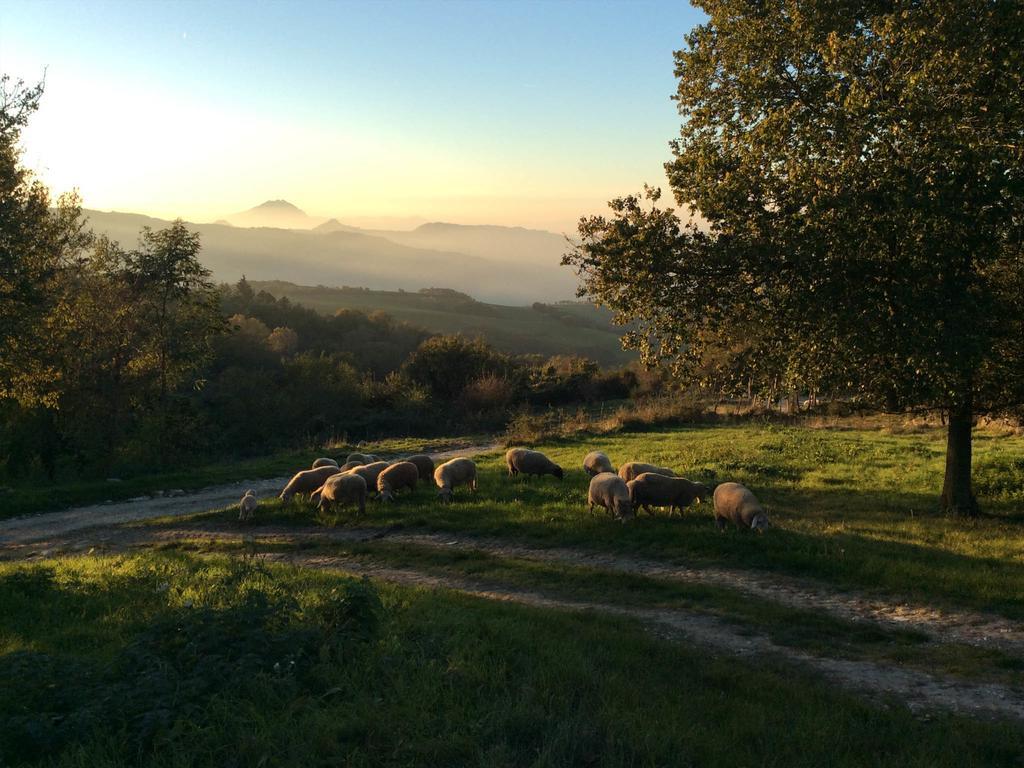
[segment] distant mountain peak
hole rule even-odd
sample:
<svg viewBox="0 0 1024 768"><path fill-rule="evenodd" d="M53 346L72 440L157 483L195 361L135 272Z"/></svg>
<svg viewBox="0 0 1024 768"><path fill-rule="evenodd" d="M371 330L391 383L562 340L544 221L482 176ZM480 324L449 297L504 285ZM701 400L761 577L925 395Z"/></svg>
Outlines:
<svg viewBox="0 0 1024 768"><path fill-rule="evenodd" d="M286 211L294 213L299 213L305 215L305 212L290 202L282 199L268 200L250 210L265 210Z"/></svg>

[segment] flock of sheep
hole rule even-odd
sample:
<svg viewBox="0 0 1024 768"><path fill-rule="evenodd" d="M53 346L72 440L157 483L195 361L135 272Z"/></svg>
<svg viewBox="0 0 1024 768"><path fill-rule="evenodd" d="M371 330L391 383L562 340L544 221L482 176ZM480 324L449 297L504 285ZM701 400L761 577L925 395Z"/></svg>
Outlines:
<svg viewBox="0 0 1024 768"><path fill-rule="evenodd" d="M616 473L607 454L595 451L583 458L583 469L591 478L588 491L588 508L602 507L612 516L623 521L633 519L638 509L651 513L653 507L667 507L670 513L712 498L716 524L720 530L728 523L762 533L770 525L766 512L751 491L737 482L719 483L715 488L677 476L672 469L634 461L622 465ZM389 462L370 454L352 453L341 466L332 458L318 458L310 469L297 472L279 494L286 501L298 495L308 496L322 512L337 504L354 504L363 515L368 494L375 491L382 502L392 501L399 490L415 490L419 481L433 481L441 502L451 502L455 488L464 485L474 492L477 486L477 465L469 458L455 458L437 466L428 455L419 454ZM540 451L512 447L505 456L509 477L551 475L559 479L564 477L564 470ZM239 521L252 521L258 504L254 491L248 490L239 503Z"/></svg>

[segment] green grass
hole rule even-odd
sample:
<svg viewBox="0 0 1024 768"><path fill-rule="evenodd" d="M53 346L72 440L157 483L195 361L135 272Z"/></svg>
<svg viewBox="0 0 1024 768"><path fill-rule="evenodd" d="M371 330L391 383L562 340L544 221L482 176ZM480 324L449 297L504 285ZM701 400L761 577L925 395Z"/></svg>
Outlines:
<svg viewBox="0 0 1024 768"><path fill-rule="evenodd" d="M919 631L840 619L818 611L793 608L723 586L680 582L597 568L494 555L478 550L391 543L386 539L372 542L276 542L258 546L260 552L302 551L307 555L340 557L448 578L465 579L490 587L537 592L551 597L639 608L670 609L710 615L735 624L741 632L761 632L777 645L800 649L816 656L888 662L916 667L923 671L996 682L1012 687L1024 686L1024 659L995 649L950 642L935 642ZM206 539L178 539L163 548L237 554L250 551L249 544L235 541L213 541Z"/></svg>
<svg viewBox="0 0 1024 768"><path fill-rule="evenodd" d="M418 452L427 447L436 450L478 442L487 442L490 438L483 436L424 439L406 438L387 439L359 447L340 445L304 450L281 451L268 456L236 461L227 461L170 472L118 478L118 482L103 480L71 480L54 483L26 482L0 489L0 519L19 515L50 511L75 506L129 499L155 491L176 489L191 490L248 479L261 479L287 475L309 467L315 458L325 456L343 459L348 453L359 450L388 455Z"/></svg>
<svg viewBox="0 0 1024 768"><path fill-rule="evenodd" d="M504 536L541 545L586 546L672 561L712 564L813 577L843 588L856 588L999 612L1011 618L1024 619L1024 438L977 435L974 468L980 499L988 514L977 520L950 519L937 514L937 496L942 477L944 438L940 431L893 435L880 431L743 425L682 428L559 442L539 447L567 469L565 480L509 480L500 454L478 458L480 489L475 495L461 488L451 506L438 505L431 489L425 487L389 506L372 503L364 523ZM606 451L617 464L634 459L670 466L692 479L736 480L747 484L769 508L774 528L763 536L730 530L720 534L713 524L710 504L695 505L682 517L642 516L631 526L586 511L587 478L579 467L584 454L595 447ZM344 510L333 518L319 519L302 504L263 506L261 520L289 524L347 524L352 515Z"/></svg>
<svg viewBox="0 0 1024 768"><path fill-rule="evenodd" d="M706 765L849 766L1016 765L1024 756L1024 734L1017 724L978 721L942 714L923 722L900 707L873 706L786 666L762 659L750 662L654 638L633 621L496 604L451 593L360 583L337 574L263 566L259 561L150 553L134 557L65 559L29 566L0 565L0 760L6 764L91 765L615 766Z"/></svg>

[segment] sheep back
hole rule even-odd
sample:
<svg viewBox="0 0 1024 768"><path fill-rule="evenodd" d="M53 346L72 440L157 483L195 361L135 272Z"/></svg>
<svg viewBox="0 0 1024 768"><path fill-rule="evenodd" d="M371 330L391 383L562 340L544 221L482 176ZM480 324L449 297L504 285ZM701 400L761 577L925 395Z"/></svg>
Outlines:
<svg viewBox="0 0 1024 768"><path fill-rule="evenodd" d="M420 478L426 480L432 478L435 468L435 463L431 457L425 454L418 454L409 457L403 460L414 464L418 469Z"/></svg>
<svg viewBox="0 0 1024 768"><path fill-rule="evenodd" d="M358 460L359 464L366 464L371 463L370 458L366 454L355 452L348 454L346 459L346 463Z"/></svg>
<svg viewBox="0 0 1024 768"><path fill-rule="evenodd" d="M595 505L605 508L610 514L623 520L634 518L634 513L628 487L623 479L615 473L609 472L603 472L593 477L590 482L588 490L588 502L591 512Z"/></svg>
<svg viewBox="0 0 1024 768"><path fill-rule="evenodd" d="M583 462L583 467L586 473L592 477L604 472L616 472L609 458L604 452L594 451L587 454Z"/></svg>
<svg viewBox="0 0 1024 768"><path fill-rule="evenodd" d="M360 515L365 512L365 504L367 492L367 485L365 480L361 475L351 473L340 473L329 477L320 490L319 508L324 511L335 503L341 504L356 503Z"/></svg>
<svg viewBox="0 0 1024 768"><path fill-rule="evenodd" d="M318 468L297 472L281 492L280 498L286 501L297 495L310 495L323 484L327 478L341 471L337 466L323 466Z"/></svg>
<svg viewBox="0 0 1024 768"><path fill-rule="evenodd" d="M699 501L711 497L711 491L705 484L692 482L684 478L669 477L655 473L647 472L637 476L627 484L634 509L642 506L646 508L653 506L668 506L671 511L677 509L681 512L695 500Z"/></svg>
<svg viewBox="0 0 1024 768"><path fill-rule="evenodd" d="M323 466L331 466L338 467L338 462L331 458L326 457L322 457L315 460L312 465L312 469L316 469Z"/></svg>
<svg viewBox="0 0 1024 768"><path fill-rule="evenodd" d="M477 485L477 469L475 464L471 459L459 457L452 459L437 467L434 472L434 481L439 490L438 494L443 501L450 501L455 487L462 485L467 485L475 492Z"/></svg>
<svg viewBox="0 0 1024 768"><path fill-rule="evenodd" d="M544 454L538 451L522 448L513 448L506 451L506 463L511 477L519 474L540 476L549 474L561 479L565 476L562 468L551 460Z"/></svg>
<svg viewBox="0 0 1024 768"><path fill-rule="evenodd" d="M357 474L362 477L370 489L376 489L377 485L377 480L381 472L389 466L387 462L380 461L368 464L364 464L347 471L346 474Z"/></svg>
<svg viewBox="0 0 1024 768"><path fill-rule="evenodd" d="M743 527L762 531L769 526L767 515L755 495L747 488L741 484L733 482L727 482L719 485L715 488L713 499L716 524L722 530L727 522L731 522L738 528Z"/></svg>
<svg viewBox="0 0 1024 768"><path fill-rule="evenodd" d="M671 469L641 462L627 462L620 467L618 474L624 481L628 482L634 479L639 475L645 473L653 473L670 477L676 476L676 473Z"/></svg>
<svg viewBox="0 0 1024 768"><path fill-rule="evenodd" d="M419 468L414 464L407 461L401 461L389 465L378 475L376 485L377 490L384 501L392 500L395 492L403 487L414 491L419 477Z"/></svg>

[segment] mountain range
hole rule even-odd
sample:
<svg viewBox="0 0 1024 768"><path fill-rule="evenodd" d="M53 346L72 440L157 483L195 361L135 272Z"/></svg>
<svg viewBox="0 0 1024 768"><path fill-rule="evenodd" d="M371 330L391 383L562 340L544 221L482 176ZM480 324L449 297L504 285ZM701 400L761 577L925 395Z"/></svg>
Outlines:
<svg viewBox="0 0 1024 768"><path fill-rule="evenodd" d="M493 304L520 305L573 299L579 281L569 268L560 266L561 255L571 246L563 236L550 232L513 227L427 223L412 229L361 229L333 219L314 218L285 200L273 200L213 223L186 223L201 236L201 261L212 271L214 280L233 283L244 274L251 280L285 280L306 285L355 286L383 290L415 290L432 287L452 288ZM168 226L168 221L138 214L88 210L89 227L132 248L143 225L156 229Z"/></svg>

